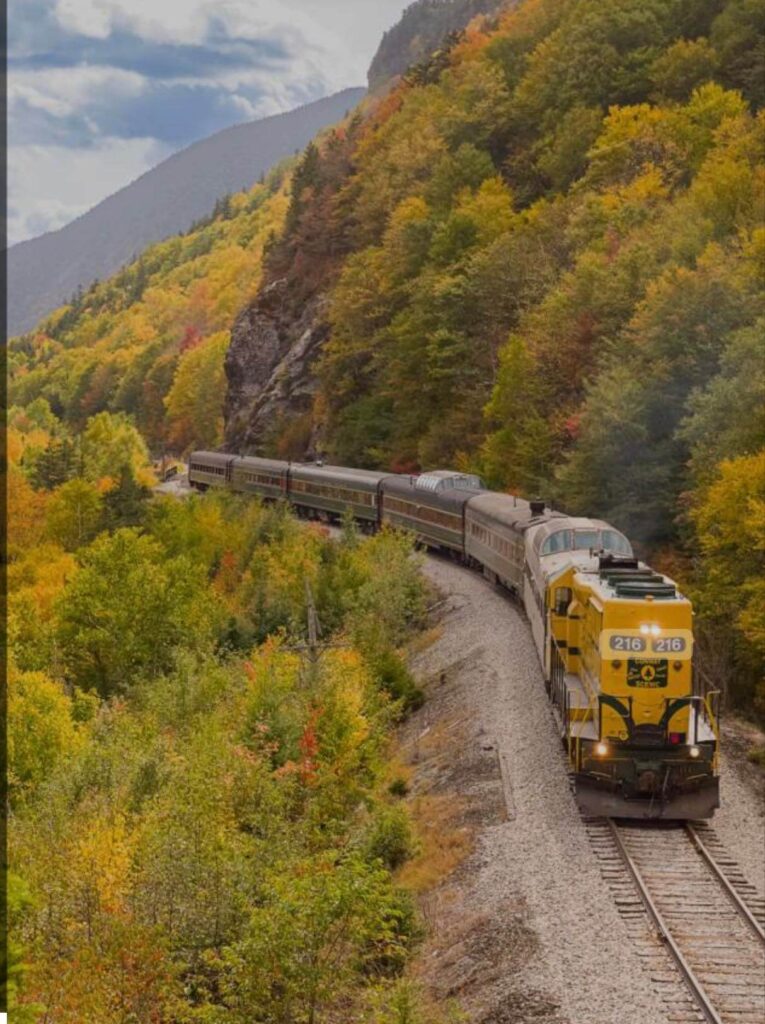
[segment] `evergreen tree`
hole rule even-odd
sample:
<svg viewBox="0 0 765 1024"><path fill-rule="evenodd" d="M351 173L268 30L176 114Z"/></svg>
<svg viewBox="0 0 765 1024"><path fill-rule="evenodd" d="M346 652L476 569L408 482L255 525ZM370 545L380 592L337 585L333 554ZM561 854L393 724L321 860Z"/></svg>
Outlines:
<svg viewBox="0 0 765 1024"><path fill-rule="evenodd" d="M120 468L120 476L116 487L108 491L103 498L103 514L104 524L111 529L117 529L121 526L138 526L143 520L147 500L152 497L152 491L136 480L131 467L126 463Z"/></svg>
<svg viewBox="0 0 765 1024"><path fill-rule="evenodd" d="M71 479L77 472L75 447L73 442L68 438L54 438L45 450L39 453L34 462L32 470L32 482L37 490L53 490Z"/></svg>
<svg viewBox="0 0 765 1024"><path fill-rule="evenodd" d="M137 481L130 465L126 463L121 467L117 486L105 494L104 501L104 524L110 529L140 525L144 520L147 500L151 497L151 491Z"/></svg>

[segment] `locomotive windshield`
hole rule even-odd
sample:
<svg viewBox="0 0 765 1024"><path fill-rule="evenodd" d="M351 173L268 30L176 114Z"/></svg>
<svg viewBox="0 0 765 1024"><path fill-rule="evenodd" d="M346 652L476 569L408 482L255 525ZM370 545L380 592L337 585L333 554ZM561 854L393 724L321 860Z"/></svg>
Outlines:
<svg viewBox="0 0 765 1024"><path fill-rule="evenodd" d="M563 529L546 538L539 553L543 556L573 550L604 550L619 554L632 555L632 550L630 544L622 535L611 529L597 530L577 530Z"/></svg>
<svg viewBox="0 0 765 1024"><path fill-rule="evenodd" d="M568 530L561 530L547 538L542 548L542 555L564 552L571 549L572 545L572 531Z"/></svg>
<svg viewBox="0 0 765 1024"><path fill-rule="evenodd" d="M617 554L621 554L631 556L632 552L631 546L625 537L616 531L610 530L602 530L602 549Z"/></svg>
<svg viewBox="0 0 765 1024"><path fill-rule="evenodd" d="M575 550L588 550L600 548L600 531L596 530L577 530L575 533L575 541L574 546Z"/></svg>

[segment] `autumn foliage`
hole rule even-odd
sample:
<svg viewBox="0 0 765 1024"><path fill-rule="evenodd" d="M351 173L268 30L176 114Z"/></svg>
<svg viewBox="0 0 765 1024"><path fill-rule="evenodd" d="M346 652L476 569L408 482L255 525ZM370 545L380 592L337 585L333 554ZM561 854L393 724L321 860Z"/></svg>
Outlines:
<svg viewBox="0 0 765 1024"><path fill-rule="evenodd" d="M350 526L341 542L253 500L213 495L181 502L165 499L146 504L141 527L116 526L68 545L38 539L46 531L44 502L38 531L17 532L10 575L11 642L9 779L13 818L10 853L17 895L13 911L14 1009L22 1021L248 1024L253 1020L333 1020L340 1011L364 1014L393 995L420 932L411 898L397 885L383 851L392 800L385 783L388 727L404 713L417 692L397 651L422 616L424 591L409 540L387 532L363 542ZM307 651L306 581L317 605L325 648ZM409 826L405 811L397 807L397 850ZM48 502L64 501L65 483Z"/></svg>

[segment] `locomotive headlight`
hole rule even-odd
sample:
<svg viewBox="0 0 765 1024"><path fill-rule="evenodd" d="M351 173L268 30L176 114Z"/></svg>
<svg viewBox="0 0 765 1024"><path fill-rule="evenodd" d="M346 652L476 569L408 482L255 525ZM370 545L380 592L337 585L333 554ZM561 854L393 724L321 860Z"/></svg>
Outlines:
<svg viewBox="0 0 765 1024"><path fill-rule="evenodd" d="M690 758L698 758L700 755L700 748L697 746L692 746L689 751Z"/></svg>
<svg viewBox="0 0 765 1024"><path fill-rule="evenodd" d="M660 635L661 631L660 627L657 625L652 625L650 628L651 635L655 637Z"/></svg>
<svg viewBox="0 0 765 1024"><path fill-rule="evenodd" d="M650 635L655 637L661 635L661 629L658 625L654 624L641 624L640 629L641 634L646 635Z"/></svg>
<svg viewBox="0 0 765 1024"><path fill-rule="evenodd" d="M650 627L646 624L642 624L640 627L640 632L644 635L648 635L650 632Z"/></svg>
<svg viewBox="0 0 765 1024"><path fill-rule="evenodd" d="M596 755L600 757L604 757L608 754L609 750L608 745L603 742L598 742L595 747L595 751Z"/></svg>

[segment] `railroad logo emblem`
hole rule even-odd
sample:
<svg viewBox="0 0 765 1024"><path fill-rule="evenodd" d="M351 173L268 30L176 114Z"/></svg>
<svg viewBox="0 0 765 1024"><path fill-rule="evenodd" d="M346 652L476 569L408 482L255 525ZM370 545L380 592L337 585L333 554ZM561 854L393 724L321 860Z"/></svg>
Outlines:
<svg viewBox="0 0 765 1024"><path fill-rule="evenodd" d="M668 681L667 661L663 660L630 659L628 663L627 682L628 687L636 687L649 689L667 687Z"/></svg>

